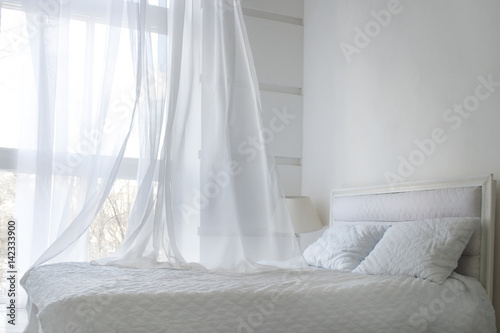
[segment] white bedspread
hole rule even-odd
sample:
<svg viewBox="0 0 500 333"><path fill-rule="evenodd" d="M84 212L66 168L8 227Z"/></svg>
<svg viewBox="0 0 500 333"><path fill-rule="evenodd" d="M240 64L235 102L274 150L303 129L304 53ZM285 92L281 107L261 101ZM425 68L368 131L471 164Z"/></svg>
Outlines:
<svg viewBox="0 0 500 333"><path fill-rule="evenodd" d="M26 288L33 303L29 332L60 333L105 332L170 332L174 333L193 332L223 333L228 332L308 332L312 333L329 332L365 333L370 332L440 332L447 333L496 332L493 309L484 290L476 280L455 274L442 285L420 279L400 276L371 276L321 270L301 271L279 271L240 276L224 276L200 272L157 269L135 269L95 266L85 263L64 263L34 268L26 282Z"/></svg>

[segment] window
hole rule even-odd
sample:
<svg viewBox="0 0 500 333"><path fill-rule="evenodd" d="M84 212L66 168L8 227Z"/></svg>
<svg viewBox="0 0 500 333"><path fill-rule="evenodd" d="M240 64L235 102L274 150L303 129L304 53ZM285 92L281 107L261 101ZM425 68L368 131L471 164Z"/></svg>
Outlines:
<svg viewBox="0 0 500 333"><path fill-rule="evenodd" d="M0 250L2 254L2 260L6 261L6 228L8 220L14 216L14 208L18 170L16 165L18 153L23 141L22 109L31 106L23 105L25 92L35 88L32 79L31 53L29 31L31 22L27 22L20 0L4 0L0 9L0 223ZM94 133L81 131L79 125L88 113L98 107L97 103L101 85L99 73L104 70L106 57L104 55L108 46L105 38L109 28L99 18L99 8L109 2L105 0L83 0L72 2L67 28L69 45L67 57L68 61L67 99L69 105L56 106L56 112L67 112L69 126L59 130L55 144L62 153L57 159L62 168L77 169L79 161L94 151L93 142ZM120 245L126 232L127 218L136 189L135 175L137 171L139 139L135 129L128 144L121 170L108 198L87 232L88 246L88 258L92 259L108 255ZM125 21L121 29L121 37L119 45L115 80L118 84L113 85L108 112L112 115L105 125L103 135L113 135L113 128L122 126L130 117L135 98L135 76L128 28ZM151 33L151 41L154 57L158 52L159 31L165 31L168 0L149 0L147 9L150 20L147 28ZM0 294L5 294L6 281L4 277L7 269L4 261L0 268ZM48 10L59 3L48 0ZM88 72L90 61L94 71Z"/></svg>
<svg viewBox="0 0 500 333"><path fill-rule="evenodd" d="M130 210L136 185L135 181L124 179L118 179L115 183L111 192L106 202L94 220L88 231L88 254L89 260L105 257L113 252L123 241L127 227L127 220Z"/></svg>

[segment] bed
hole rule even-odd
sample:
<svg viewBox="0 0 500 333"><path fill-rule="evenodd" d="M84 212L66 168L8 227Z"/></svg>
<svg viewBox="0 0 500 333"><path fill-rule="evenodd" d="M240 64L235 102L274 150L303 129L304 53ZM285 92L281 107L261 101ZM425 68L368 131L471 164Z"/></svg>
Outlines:
<svg viewBox="0 0 500 333"><path fill-rule="evenodd" d="M304 256L312 266L307 271L291 268L243 275L226 275L197 271L123 268L92 265L88 263L64 263L40 266L32 270L24 285L31 302L27 332L218 332L468 332L496 332L494 311L491 302L492 285L495 183L492 176L449 181L402 184L397 186L332 191L330 227L319 240L306 249ZM432 244L431 250L452 244L464 243L450 272L433 271L425 260L419 264L412 259L410 266L401 265L403 272L393 269L412 256L403 249L412 249L414 231L427 227L425 243L431 238L429 230L446 239ZM333 247L342 247L338 261L324 255L331 236L338 239L343 232L350 236L334 243ZM344 240L351 236L363 242L359 248ZM396 246L404 250L392 252L389 259L374 254L393 251ZM438 256L432 260L447 266L449 261ZM413 273L416 268L423 268L425 279ZM373 264L384 260L395 261L382 267ZM450 242L451 233L460 234L457 242ZM324 268L328 264L336 265L337 269ZM441 232L450 226L451 231ZM396 261L397 255L405 257ZM360 255L360 247L366 252Z"/></svg>

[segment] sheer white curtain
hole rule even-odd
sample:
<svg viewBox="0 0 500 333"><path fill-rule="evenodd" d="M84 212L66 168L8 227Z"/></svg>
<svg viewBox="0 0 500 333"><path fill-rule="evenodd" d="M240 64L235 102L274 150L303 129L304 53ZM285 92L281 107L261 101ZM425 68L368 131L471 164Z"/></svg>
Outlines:
<svg viewBox="0 0 500 333"><path fill-rule="evenodd" d="M141 120L142 149L139 193L129 220L129 228L123 245L114 255L98 262L119 265L147 266L154 265L170 267L199 267L185 264L198 263L209 269L221 269L240 272L265 268L258 264L265 260L284 261L300 255L281 191L273 158L266 149L262 131L261 108L257 81L239 1L217 0L171 1L169 12L169 45L167 49L169 71L166 115L159 113ZM248 141L253 139L258 143L252 150L246 149Z"/></svg>
<svg viewBox="0 0 500 333"><path fill-rule="evenodd" d="M241 272L270 268L270 261L283 261L301 256L278 180L276 166L265 145L258 86L239 0L178 0L160 1L153 6L144 0L129 1L123 0L91 1L64 0L47 9L47 2L24 0L27 22L32 22L30 40L33 75L27 78L23 140L18 161L19 177L16 217L23 228L23 267L62 260L85 260L87 238L86 231L106 199L120 169L133 126L137 127L139 152L137 176L138 186L129 219L127 233L121 247L109 257L100 259L95 263L139 267L197 268ZM121 103L124 91L131 91L131 103Z"/></svg>
<svg viewBox="0 0 500 333"><path fill-rule="evenodd" d="M87 255L87 229L105 201L119 170L140 100L142 78L139 70L141 58L137 53L143 43L144 27L145 4L121 1L80 1L48 2L24 0L21 6L25 13L31 63L25 64L33 69L24 77L25 100L20 101L23 122L18 160L18 182L16 194L16 218L19 222L19 263L21 273L31 266L50 261L85 260ZM126 94L132 94L131 103L124 103Z"/></svg>

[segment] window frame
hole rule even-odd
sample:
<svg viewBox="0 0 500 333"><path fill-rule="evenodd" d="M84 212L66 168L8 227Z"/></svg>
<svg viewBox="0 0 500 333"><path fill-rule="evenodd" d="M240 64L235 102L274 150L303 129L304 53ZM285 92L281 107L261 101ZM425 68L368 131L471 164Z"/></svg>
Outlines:
<svg viewBox="0 0 500 333"><path fill-rule="evenodd" d="M113 0L73 0L68 19L82 20L87 23L109 23L109 21L102 13L112 5ZM159 0L160 6L152 5L148 3L146 9L148 18L146 28L147 31L159 34L164 34L167 30L168 24L167 20L168 6L168 0ZM20 150L19 148L15 148L0 146L0 171L5 172L34 174L31 170L19 170L17 163ZM131 180L136 180L139 162L139 158L129 157L124 157L117 175L116 179ZM5 15L2 10L29 11L28 6L24 5L22 0L4 0L0 2L0 16ZM46 11L39 15L49 15L49 10L57 10L60 3L67 0L49 0L43 3ZM123 28L129 28L132 26L138 26L133 22L129 21L130 17L126 17L119 26ZM75 153L64 153L56 158L63 161L69 158L78 157ZM7 295L0 295L0 304L6 304L7 300ZM141 4L135 3L127 3L126 6L133 7L137 7ZM28 28L32 23L27 23ZM37 152L32 151L33 155Z"/></svg>

